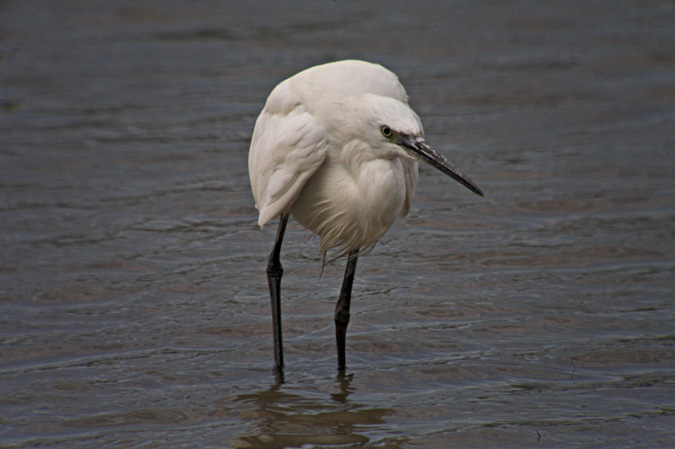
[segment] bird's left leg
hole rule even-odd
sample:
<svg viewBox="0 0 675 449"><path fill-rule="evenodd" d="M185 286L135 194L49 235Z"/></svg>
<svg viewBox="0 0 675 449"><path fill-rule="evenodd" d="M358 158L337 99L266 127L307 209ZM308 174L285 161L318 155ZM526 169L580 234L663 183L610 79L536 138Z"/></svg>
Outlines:
<svg viewBox="0 0 675 449"><path fill-rule="evenodd" d="M338 370L344 371L346 366L345 356L346 334L350 316L350 304L352 287L354 278L359 250L358 249L349 253L349 255L342 287L339 299L336 306L335 317L336 337L338 357Z"/></svg>
<svg viewBox="0 0 675 449"><path fill-rule="evenodd" d="M283 270L280 260L280 255L281 247L289 215L290 214L286 213L281 215L274 247L269 257L267 269L268 282L269 286L272 310L273 333L275 369L280 372L284 364L283 357L282 328L281 330L281 297L280 287Z"/></svg>

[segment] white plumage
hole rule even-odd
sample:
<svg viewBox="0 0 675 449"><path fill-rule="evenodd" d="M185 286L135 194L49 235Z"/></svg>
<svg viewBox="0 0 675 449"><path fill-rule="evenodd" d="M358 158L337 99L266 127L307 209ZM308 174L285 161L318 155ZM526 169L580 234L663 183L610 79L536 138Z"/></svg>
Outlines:
<svg viewBox="0 0 675 449"><path fill-rule="evenodd" d="M422 125L416 114L407 106L407 93L394 74L379 65L358 61L343 61L310 68L284 81L272 91L254 129L249 159L249 170L255 202L260 214L258 224L262 226L281 213L288 212L303 226L321 237L321 252L338 247L343 253L372 247L397 219L408 213L417 183L417 162L394 145L384 145L374 152L370 141L386 144L379 128L385 123L393 129L419 136L423 135Z"/></svg>

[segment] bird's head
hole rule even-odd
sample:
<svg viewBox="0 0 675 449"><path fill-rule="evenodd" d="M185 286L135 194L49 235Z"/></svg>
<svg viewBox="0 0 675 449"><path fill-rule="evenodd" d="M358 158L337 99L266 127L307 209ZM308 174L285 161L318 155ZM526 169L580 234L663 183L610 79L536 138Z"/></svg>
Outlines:
<svg viewBox="0 0 675 449"><path fill-rule="evenodd" d="M455 165L433 149L425 140L423 128L420 120L416 113L406 104L395 99L371 94L364 94L360 99L357 106L352 112L351 120L358 121L358 131L363 139L369 143L371 149L385 157L402 157L424 162L436 168L478 195L483 196L482 191L470 178L462 173Z"/></svg>

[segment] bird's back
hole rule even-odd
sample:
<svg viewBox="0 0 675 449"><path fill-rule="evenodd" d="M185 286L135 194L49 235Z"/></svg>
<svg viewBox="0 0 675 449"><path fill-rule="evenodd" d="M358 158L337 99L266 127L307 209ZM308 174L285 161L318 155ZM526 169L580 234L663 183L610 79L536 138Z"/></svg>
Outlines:
<svg viewBox="0 0 675 449"><path fill-rule="evenodd" d="M345 60L309 68L288 79L275 88L269 98L274 101L277 91L291 90L294 97L309 108L325 104L327 100L334 99L338 101L347 97L369 93L385 97L390 97L407 104L408 98L404 88L395 74L380 65L356 60Z"/></svg>

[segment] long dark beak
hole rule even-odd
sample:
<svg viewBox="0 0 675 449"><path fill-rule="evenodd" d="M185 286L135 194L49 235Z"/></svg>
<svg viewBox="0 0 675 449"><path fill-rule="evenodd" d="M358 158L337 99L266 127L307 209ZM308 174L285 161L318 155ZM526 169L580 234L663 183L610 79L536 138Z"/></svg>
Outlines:
<svg viewBox="0 0 675 449"><path fill-rule="evenodd" d="M417 159L427 163L431 165L460 183L473 192L482 197L484 194L480 189L469 177L465 175L452 163L443 156L430 147L422 137L414 137L409 137L403 138L397 143L402 147L410 154Z"/></svg>

